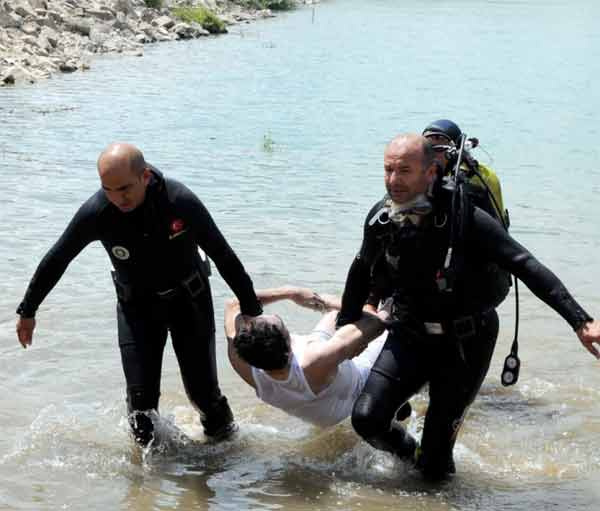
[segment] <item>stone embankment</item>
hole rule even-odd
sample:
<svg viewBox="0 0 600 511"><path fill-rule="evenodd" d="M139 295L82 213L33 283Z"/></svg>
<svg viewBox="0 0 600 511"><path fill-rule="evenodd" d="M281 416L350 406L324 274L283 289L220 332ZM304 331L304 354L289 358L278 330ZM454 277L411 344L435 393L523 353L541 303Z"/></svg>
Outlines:
<svg viewBox="0 0 600 511"><path fill-rule="evenodd" d="M58 72L69 72L88 69L93 55L111 52L116 52L143 56L143 44L209 36L209 31L196 22L185 22L174 15L172 8L181 4L202 6L214 13L228 25L273 16L270 10L244 9L232 2L214 0L161 2L167 6L160 9L148 8L144 0L0 0L0 86L32 82L49 77Z"/></svg>

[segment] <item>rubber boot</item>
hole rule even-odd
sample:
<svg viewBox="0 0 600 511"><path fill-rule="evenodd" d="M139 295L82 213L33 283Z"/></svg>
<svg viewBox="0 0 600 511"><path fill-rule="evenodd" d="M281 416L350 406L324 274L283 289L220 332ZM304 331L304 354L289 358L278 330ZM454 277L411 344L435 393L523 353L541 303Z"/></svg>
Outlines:
<svg viewBox="0 0 600 511"><path fill-rule="evenodd" d="M201 422L204 428L204 433L206 437L213 441L217 442L225 440L231 437L238 429L231 410L225 396L220 396L218 400L213 403L208 409L205 409L201 415Z"/></svg>

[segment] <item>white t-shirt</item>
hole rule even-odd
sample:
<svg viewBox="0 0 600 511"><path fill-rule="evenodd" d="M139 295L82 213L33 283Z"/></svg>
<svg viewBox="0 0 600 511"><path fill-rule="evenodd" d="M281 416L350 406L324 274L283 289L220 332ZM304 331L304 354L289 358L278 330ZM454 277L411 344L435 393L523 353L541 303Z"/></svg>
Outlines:
<svg viewBox="0 0 600 511"><path fill-rule="evenodd" d="M334 380L317 394L312 391L306 380L301 364L306 346L309 342L326 342L332 335L321 331L316 331L308 336L292 335L292 354L289 374L286 380L278 380L269 376L264 370L252 367L252 373L256 388L256 394L261 400L290 414L318 426L325 427L335 425L351 415L354 403L363 389L371 369L380 352L387 337L387 332L370 342L366 349L359 355L350 360L343 361L339 366Z"/></svg>

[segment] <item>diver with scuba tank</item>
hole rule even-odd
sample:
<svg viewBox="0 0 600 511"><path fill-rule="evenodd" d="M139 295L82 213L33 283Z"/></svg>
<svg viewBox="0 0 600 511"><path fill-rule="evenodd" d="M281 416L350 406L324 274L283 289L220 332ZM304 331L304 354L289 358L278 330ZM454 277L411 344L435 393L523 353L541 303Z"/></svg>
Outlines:
<svg viewBox="0 0 600 511"><path fill-rule="evenodd" d="M497 218L508 227L509 223L508 212L504 206L500 182L496 173L489 167L479 162L471 155L470 150L479 146L479 141L476 137L466 138L460 166L472 195L477 194L478 205L484 209L492 216ZM423 130L422 135L430 141L433 145L437 160L443 168L443 173L447 175L451 174L455 168L456 158L463 134L458 125L451 120L441 119L432 122Z"/></svg>
<svg viewBox="0 0 600 511"><path fill-rule="evenodd" d="M524 282L531 290L569 323L586 349L599 359L600 325L573 298L558 278L510 235L503 225L477 205L464 186L465 177L462 170L465 136L461 133L460 144L451 151L456 162L454 170L450 175L437 163L434 145L422 135L405 134L395 137L384 150L384 182L388 195L371 209L365 220L362 245L349 270L337 326L357 321L373 287L383 297L394 297L388 338L353 409L352 422L355 429L371 445L415 462L417 468L428 478L437 479L455 472L453 448L467 409L475 398L487 373L497 338L499 325L496 308L506 296L506 283L498 279L498 269L509 272ZM396 412L425 385L429 384L429 401L420 445L393 419Z"/></svg>

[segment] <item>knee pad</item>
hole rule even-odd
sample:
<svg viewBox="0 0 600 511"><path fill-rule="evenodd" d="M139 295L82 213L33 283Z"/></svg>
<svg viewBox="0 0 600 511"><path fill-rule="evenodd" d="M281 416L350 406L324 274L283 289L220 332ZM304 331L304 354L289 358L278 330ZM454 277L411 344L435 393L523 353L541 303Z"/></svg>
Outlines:
<svg viewBox="0 0 600 511"><path fill-rule="evenodd" d="M205 435L216 438L226 437L235 430L234 418L231 409L225 396L221 396L209 405L203 407L200 411L200 417L204 430Z"/></svg>

